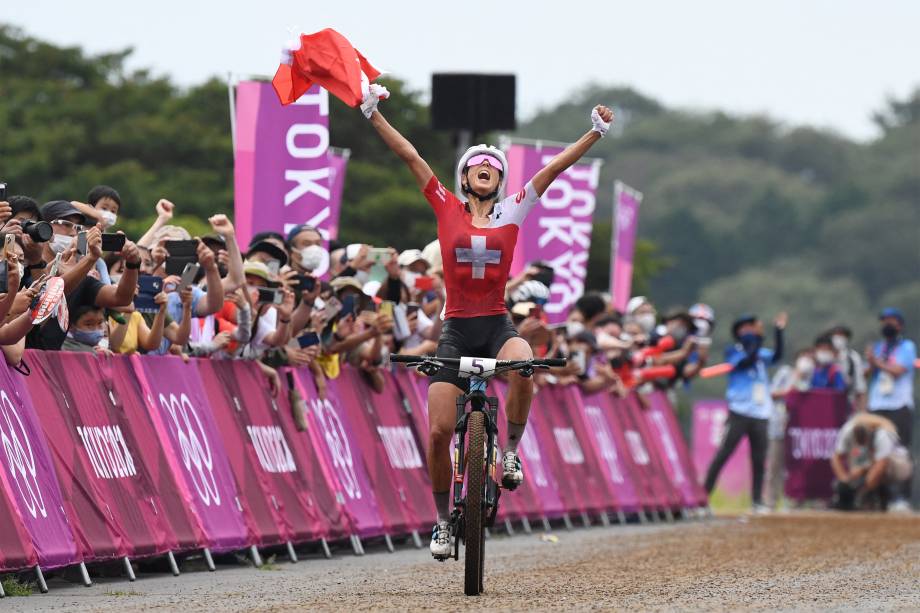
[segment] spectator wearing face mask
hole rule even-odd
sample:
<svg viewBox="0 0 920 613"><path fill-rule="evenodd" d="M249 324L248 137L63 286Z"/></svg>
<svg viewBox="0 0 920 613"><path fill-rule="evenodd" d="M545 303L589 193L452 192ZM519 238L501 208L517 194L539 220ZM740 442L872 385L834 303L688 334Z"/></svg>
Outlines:
<svg viewBox="0 0 920 613"><path fill-rule="evenodd" d="M750 446L752 478L752 503L754 512L768 512L767 507L761 503L766 455L768 443L768 422L773 410L773 405L769 390L768 368L781 360L783 352L783 331L787 322L786 313L780 313L775 319L775 346L772 350L763 347L764 329L762 322L754 315L747 315L737 318L732 327L732 334L737 342L726 350L726 360L733 368L729 374L726 395L729 407L729 415L723 440L707 472L705 486L707 492L711 493L715 486L720 471L743 437L747 436Z"/></svg>
<svg viewBox="0 0 920 613"><path fill-rule="evenodd" d="M638 340L641 342L646 342L653 336L657 321L657 312L653 303L644 296L635 296L628 301L626 312L627 320L638 325L644 338Z"/></svg>
<svg viewBox="0 0 920 613"><path fill-rule="evenodd" d="M104 353L108 352L107 326L103 309L94 305L81 305L71 315L73 322L61 347L61 351Z"/></svg>
<svg viewBox="0 0 920 613"><path fill-rule="evenodd" d="M846 382L848 397L850 404L854 411L863 411L866 407L866 399L867 385L865 373L865 363L860 353L851 347L852 333L851 329L844 325L836 325L827 332L831 339L835 350L838 368L843 375Z"/></svg>
<svg viewBox="0 0 920 613"><path fill-rule="evenodd" d="M771 381L771 394L773 401L773 410L768 421L768 446L767 457L765 503L770 510L774 510L780 505L783 498L784 472L784 437L787 420L786 397L791 391L805 392L811 389L811 383L815 368L812 348L804 348L796 353L793 365L783 365L778 368Z"/></svg>
<svg viewBox="0 0 920 613"><path fill-rule="evenodd" d="M687 311L692 320L694 345L693 349L688 356L682 372L684 379L688 382L699 374L709 361L709 353L712 343L712 334L715 324L715 312L709 305L702 303L696 303Z"/></svg>
<svg viewBox="0 0 920 613"><path fill-rule="evenodd" d="M914 401L914 363L917 358L916 344L903 335L905 320L902 312L895 308L885 308L879 315L882 339L867 348L866 355L870 378L868 402L868 408L871 413L884 417L894 424L900 441L907 449L911 449ZM907 506L910 495L910 484L908 480L903 486L892 506L897 509Z"/></svg>
<svg viewBox="0 0 920 613"><path fill-rule="evenodd" d="M291 229L287 236L287 246L291 254L290 263L293 269L302 274L308 274L318 278L323 276L329 271L330 263L330 255L323 245L322 235L316 227L306 224L301 224Z"/></svg>
<svg viewBox="0 0 920 613"><path fill-rule="evenodd" d="M846 392L846 382L842 373L837 365L836 354L834 346L830 336L822 335L816 339L814 346L814 359L816 364L811 383L812 389L827 389Z"/></svg>

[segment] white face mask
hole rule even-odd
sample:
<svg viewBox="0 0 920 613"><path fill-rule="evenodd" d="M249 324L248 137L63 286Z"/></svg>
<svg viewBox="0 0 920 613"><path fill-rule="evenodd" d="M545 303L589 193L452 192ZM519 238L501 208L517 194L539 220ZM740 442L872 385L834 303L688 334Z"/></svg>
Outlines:
<svg viewBox="0 0 920 613"><path fill-rule="evenodd" d="M300 260L301 266L316 276L321 276L327 272L329 268L329 253L321 245L311 245L300 250Z"/></svg>
<svg viewBox="0 0 920 613"><path fill-rule="evenodd" d="M584 331L585 327L583 323L576 321L568 321L566 324L566 333L567 337L572 338L581 332Z"/></svg>
<svg viewBox="0 0 920 613"><path fill-rule="evenodd" d="M54 234L54 235L49 243L49 247L53 253L57 254L62 253L69 248L75 238L61 234Z"/></svg>
<svg viewBox="0 0 920 613"><path fill-rule="evenodd" d="M700 336L708 336L711 330L711 325L709 321L704 319L694 319L693 321L696 328L696 334Z"/></svg>
<svg viewBox="0 0 920 613"><path fill-rule="evenodd" d="M638 324L643 330L646 333L650 333L655 327L656 321L656 317L654 313L643 313L636 316L635 319Z"/></svg>
<svg viewBox="0 0 920 613"><path fill-rule="evenodd" d="M815 358L818 363L824 365L831 364L834 360L834 352L827 350L819 350L815 352Z"/></svg>
<svg viewBox="0 0 920 613"><path fill-rule="evenodd" d="M843 351L847 348L848 344L848 340L846 336L842 335L834 335L831 339L834 347L839 351Z"/></svg>
<svg viewBox="0 0 920 613"><path fill-rule="evenodd" d="M419 274L409 270L402 270L400 274L401 280L407 287L411 289L415 287L415 283L416 279L420 276Z"/></svg>
<svg viewBox="0 0 920 613"><path fill-rule="evenodd" d="M21 263L19 264L18 265L18 270L20 279L24 278L25 269L24 265Z"/></svg>
<svg viewBox="0 0 920 613"><path fill-rule="evenodd" d="M117 215L111 211L101 210L99 214L102 219L105 226L107 227L111 227L115 225L117 220Z"/></svg>
<svg viewBox="0 0 920 613"><path fill-rule="evenodd" d="M803 374L809 374L814 371L815 366L813 361L808 357L803 356L797 359L796 364L796 370Z"/></svg>

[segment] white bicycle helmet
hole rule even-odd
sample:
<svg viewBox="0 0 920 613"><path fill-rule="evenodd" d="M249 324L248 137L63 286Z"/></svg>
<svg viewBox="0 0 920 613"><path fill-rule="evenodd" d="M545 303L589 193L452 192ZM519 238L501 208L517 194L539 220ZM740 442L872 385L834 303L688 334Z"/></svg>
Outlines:
<svg viewBox="0 0 920 613"><path fill-rule="evenodd" d="M510 297L512 301L516 303L523 302L532 302L542 305L546 303L550 297L550 291L548 287L539 281L535 280L529 280L522 284L512 292Z"/></svg>
<svg viewBox="0 0 920 613"><path fill-rule="evenodd" d="M694 319L702 319L711 322L715 322L715 314L713 308L704 303L697 303L690 307L688 314Z"/></svg>
<svg viewBox="0 0 920 613"><path fill-rule="evenodd" d="M508 168L507 160L504 153L496 147L484 144L479 144L469 148L461 157L458 163L456 173L456 184L463 192L468 194L472 192L471 188L463 187L461 177L465 171L468 160L476 155L485 154L490 155L498 159L501 163L503 167L500 172L500 179L496 190L492 193L481 197L481 199L496 199L500 198L504 190ZM478 193L476 197L480 197Z"/></svg>

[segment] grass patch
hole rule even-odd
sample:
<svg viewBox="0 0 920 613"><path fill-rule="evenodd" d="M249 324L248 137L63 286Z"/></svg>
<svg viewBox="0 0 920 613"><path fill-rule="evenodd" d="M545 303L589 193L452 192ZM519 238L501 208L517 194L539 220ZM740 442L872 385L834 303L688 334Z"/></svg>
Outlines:
<svg viewBox="0 0 920 613"><path fill-rule="evenodd" d="M34 589L34 584L27 581L22 581L15 575L10 575L3 577L0 581L2 584L3 590L6 596L10 597L23 596L28 596L32 594Z"/></svg>
<svg viewBox="0 0 920 613"><path fill-rule="evenodd" d="M142 596L145 594L135 591L107 591L104 595L111 596Z"/></svg>
<svg viewBox="0 0 920 613"><path fill-rule="evenodd" d="M276 555L271 555L268 559L264 560L263 565L257 568L260 570L267 571L277 571L282 569L276 563Z"/></svg>

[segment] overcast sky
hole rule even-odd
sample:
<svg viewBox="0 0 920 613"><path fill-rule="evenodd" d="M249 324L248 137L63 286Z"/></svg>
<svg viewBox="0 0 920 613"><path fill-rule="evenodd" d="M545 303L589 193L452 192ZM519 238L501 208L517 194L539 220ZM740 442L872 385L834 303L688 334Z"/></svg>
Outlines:
<svg viewBox="0 0 920 613"><path fill-rule="evenodd" d="M527 2L351 0L155 0L151 2L88 0L73 2L38 0L6 0L0 21L13 23L34 36L99 52L135 47L131 67L149 67L185 86L226 73L273 75L281 47L290 27L306 33L334 26L377 66L408 80L415 88L428 91L432 71L516 72L519 120L562 101L570 92L589 82L629 85L672 106L694 109L720 109L737 113L764 113L788 123L827 126L854 138L867 139L876 134L869 117L891 95L903 97L920 84L920 1L785 0L620 1L540 0Z"/></svg>

